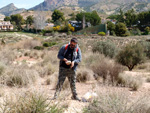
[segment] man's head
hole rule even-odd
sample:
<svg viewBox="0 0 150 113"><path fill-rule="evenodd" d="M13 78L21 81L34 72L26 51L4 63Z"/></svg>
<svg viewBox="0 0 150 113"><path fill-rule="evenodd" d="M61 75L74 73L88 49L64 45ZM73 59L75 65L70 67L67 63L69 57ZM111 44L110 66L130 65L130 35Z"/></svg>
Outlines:
<svg viewBox="0 0 150 113"><path fill-rule="evenodd" d="M70 47L71 49L75 48L78 42L79 41L75 38L72 38L70 42Z"/></svg>

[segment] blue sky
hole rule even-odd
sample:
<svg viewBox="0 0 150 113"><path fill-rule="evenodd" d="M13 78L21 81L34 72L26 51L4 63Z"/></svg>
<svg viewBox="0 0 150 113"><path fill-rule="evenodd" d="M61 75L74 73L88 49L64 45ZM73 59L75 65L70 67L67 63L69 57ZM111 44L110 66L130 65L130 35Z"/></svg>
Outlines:
<svg viewBox="0 0 150 113"><path fill-rule="evenodd" d="M40 3L41 3L45 0L0 0L0 8L1 8L11 3L14 3L15 6L19 8L26 8L27 9L39 4Z"/></svg>

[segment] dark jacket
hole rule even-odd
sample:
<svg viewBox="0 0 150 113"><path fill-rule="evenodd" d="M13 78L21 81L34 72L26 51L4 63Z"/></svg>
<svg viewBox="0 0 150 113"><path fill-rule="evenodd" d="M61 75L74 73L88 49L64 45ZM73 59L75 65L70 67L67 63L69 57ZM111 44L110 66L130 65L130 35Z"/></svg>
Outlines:
<svg viewBox="0 0 150 113"><path fill-rule="evenodd" d="M82 56L81 51L78 45L76 45L76 48L75 46L73 54L75 59L74 60L75 65L74 65L73 69L76 70L77 67L79 62L81 62ZM63 59L64 59L65 54L67 50L66 50L65 49L66 45L63 45L59 51L58 53L58 57L60 60L60 64L61 64ZM76 52L76 50L78 47L78 52ZM69 44L67 49L69 48L70 44Z"/></svg>

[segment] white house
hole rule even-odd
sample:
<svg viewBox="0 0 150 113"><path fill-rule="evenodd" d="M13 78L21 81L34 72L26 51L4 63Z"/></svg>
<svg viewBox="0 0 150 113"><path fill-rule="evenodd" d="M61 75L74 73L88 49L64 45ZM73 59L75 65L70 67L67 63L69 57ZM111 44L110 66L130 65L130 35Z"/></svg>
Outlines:
<svg viewBox="0 0 150 113"><path fill-rule="evenodd" d="M9 30L13 30L14 27L13 26L10 22L11 21L0 21L0 32L2 30L6 31Z"/></svg>

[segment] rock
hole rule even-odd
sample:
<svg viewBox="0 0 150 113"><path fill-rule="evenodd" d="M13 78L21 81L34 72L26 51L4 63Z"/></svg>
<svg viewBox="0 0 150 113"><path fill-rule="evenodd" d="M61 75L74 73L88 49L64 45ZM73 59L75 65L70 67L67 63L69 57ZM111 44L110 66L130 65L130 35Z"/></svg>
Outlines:
<svg viewBox="0 0 150 113"><path fill-rule="evenodd" d="M88 92L82 97L82 101L91 101L95 98L99 96L94 92Z"/></svg>

